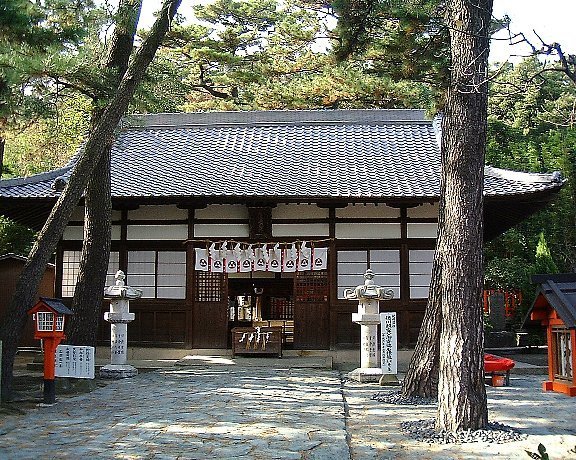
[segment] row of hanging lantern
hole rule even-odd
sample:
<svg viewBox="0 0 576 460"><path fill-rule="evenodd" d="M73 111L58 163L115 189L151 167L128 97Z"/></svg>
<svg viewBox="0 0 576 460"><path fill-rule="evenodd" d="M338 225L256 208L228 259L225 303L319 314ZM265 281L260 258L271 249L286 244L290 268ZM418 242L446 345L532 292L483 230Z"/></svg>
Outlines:
<svg viewBox="0 0 576 460"><path fill-rule="evenodd" d="M281 272L291 272L317 270L325 270L327 266L327 257L328 249L315 247L313 243L303 242L284 244L282 248L280 243L249 244L237 242L236 244L225 241L221 243L213 242L205 248L195 248L195 270L222 273L236 273L258 271Z"/></svg>

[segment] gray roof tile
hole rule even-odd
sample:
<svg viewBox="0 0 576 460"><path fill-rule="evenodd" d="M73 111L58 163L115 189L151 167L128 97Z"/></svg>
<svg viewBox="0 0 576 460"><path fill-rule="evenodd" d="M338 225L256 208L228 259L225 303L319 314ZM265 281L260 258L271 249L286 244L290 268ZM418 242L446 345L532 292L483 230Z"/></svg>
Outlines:
<svg viewBox="0 0 576 460"><path fill-rule="evenodd" d="M143 115L125 118L112 151L112 193L114 197L232 197L339 198L368 199L401 197L406 198L437 198L439 194L440 158L437 132L432 121L425 119L422 110L337 110L333 111L286 111ZM486 167L485 194L489 196L526 194L558 188L562 183L554 175L519 173ZM58 194L52 187L55 178L69 174L69 167L24 179L0 181L0 197L53 197Z"/></svg>

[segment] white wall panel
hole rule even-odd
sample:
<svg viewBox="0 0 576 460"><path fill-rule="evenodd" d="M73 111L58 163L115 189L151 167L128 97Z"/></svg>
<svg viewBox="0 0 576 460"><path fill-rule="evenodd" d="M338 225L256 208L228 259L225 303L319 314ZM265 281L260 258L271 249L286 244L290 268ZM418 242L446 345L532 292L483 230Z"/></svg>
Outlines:
<svg viewBox="0 0 576 460"><path fill-rule="evenodd" d="M275 237L288 237L311 236L329 237L329 224L323 224L317 223L315 224L272 224L272 235Z"/></svg>
<svg viewBox="0 0 576 460"><path fill-rule="evenodd" d="M276 207L272 208L272 219L302 219L325 218L329 217L329 210L326 208L321 208L316 205L298 204L278 204Z"/></svg>
<svg viewBox="0 0 576 460"><path fill-rule="evenodd" d="M350 205L344 208L336 208L336 217L351 218L396 218L400 217L400 210L397 208L393 208L385 205L365 204L367 205L360 204Z"/></svg>
<svg viewBox="0 0 576 460"><path fill-rule="evenodd" d="M407 234L408 238L436 238L437 234L437 223L407 223Z"/></svg>
<svg viewBox="0 0 576 460"><path fill-rule="evenodd" d="M151 219L156 220L178 220L187 219L188 215L188 211L185 209L181 209L174 205L149 205L145 206L140 206L137 210L128 210L128 220L147 220Z"/></svg>
<svg viewBox="0 0 576 460"><path fill-rule="evenodd" d="M336 238L345 239L381 239L383 238L396 239L401 237L401 228L399 223L336 223L336 231L335 229Z"/></svg>
<svg viewBox="0 0 576 460"><path fill-rule="evenodd" d="M205 208L195 210L194 215L196 219L248 219L249 216L247 207L243 205L209 205Z"/></svg>
<svg viewBox="0 0 576 460"><path fill-rule="evenodd" d="M438 216L439 207L438 203L431 204L427 203L413 208L407 208L407 218L437 218Z"/></svg>
<svg viewBox="0 0 576 460"><path fill-rule="evenodd" d="M127 240L185 240L188 236L188 229L187 225L181 224L179 225L128 225L127 230Z"/></svg>
<svg viewBox="0 0 576 460"><path fill-rule="evenodd" d="M67 226L63 234L62 239L70 241L70 240L75 241L82 240L84 239L83 234L83 226ZM112 225L111 236L112 240L120 240L121 236L121 230L119 225Z"/></svg>
<svg viewBox="0 0 576 460"><path fill-rule="evenodd" d="M194 236L197 237L208 238L231 237L249 237L249 228L248 224L204 224L194 223Z"/></svg>
<svg viewBox="0 0 576 460"><path fill-rule="evenodd" d="M85 210L83 206L77 206L74 210L71 216L70 221L71 222L84 222ZM112 220L120 220L121 218L121 211L117 210L112 210L112 215L111 213Z"/></svg>

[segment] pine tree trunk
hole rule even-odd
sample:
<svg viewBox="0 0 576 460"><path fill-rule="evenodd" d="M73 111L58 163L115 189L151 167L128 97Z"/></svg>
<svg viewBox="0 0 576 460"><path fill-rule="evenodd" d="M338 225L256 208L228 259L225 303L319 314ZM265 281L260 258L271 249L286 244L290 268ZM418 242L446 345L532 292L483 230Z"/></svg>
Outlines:
<svg viewBox="0 0 576 460"><path fill-rule="evenodd" d="M111 148L114 138L114 133L122 116L128 107L137 86L142 79L182 0L165 0L160 13L149 35L135 54L114 96L105 109L101 117L89 134L84 150L79 156L66 187L60 196L38 237L29 255L28 260L18 281L13 298L5 312L0 328L0 338L3 342L1 395L3 400L10 400L12 391L13 367L19 338L26 321L27 310L33 305L34 300L33 295L37 290L46 266L50 259L73 211L80 199L92 172L106 150Z"/></svg>
<svg viewBox="0 0 576 460"><path fill-rule="evenodd" d="M75 290L72 308L74 315L68 323L67 330L68 343L77 345L96 346L97 331L103 298L111 241L111 222L110 151L107 150L94 171L85 191L85 208L84 239L78 279ZM120 0L110 49L105 67L116 73L116 83L118 85L128 66L143 0ZM101 116L96 110L93 116L93 123ZM99 101L94 101L94 106L99 107Z"/></svg>
<svg viewBox="0 0 576 460"><path fill-rule="evenodd" d="M401 392L404 397L436 398L438 391L439 343L441 323L441 265L439 259L439 251L437 250L434 258L428 302L422 324L419 332L418 339L408 370L402 384Z"/></svg>
<svg viewBox="0 0 576 460"><path fill-rule="evenodd" d="M446 21L451 37L451 77L442 129L444 197L445 201L443 235L447 244L442 246L442 324L440 343L438 409L436 429L453 432L460 429L481 429L487 426L487 407L483 368L483 344L482 303L483 269L482 251L483 243L483 191L487 117L487 74L489 46L489 31L492 9L492 0L449 0L447 4Z"/></svg>
<svg viewBox="0 0 576 460"><path fill-rule="evenodd" d="M402 396L407 397L414 397L435 398L438 394L439 364L439 354L442 308L442 256L444 252L442 248L446 241L443 235L444 221L444 206L445 182L442 177L440 189L440 198L438 220L438 231L427 305L414 353L411 360L408 371L402 384ZM442 155L442 165L445 163L444 155Z"/></svg>
<svg viewBox="0 0 576 460"><path fill-rule="evenodd" d="M5 140L0 134L0 179L1 179L3 172L3 167L5 148Z"/></svg>
<svg viewBox="0 0 576 460"><path fill-rule="evenodd" d="M72 309L74 314L67 323L67 342L73 345L96 346L97 332L103 297L110 251L111 235L110 151L107 149L93 172L86 189L85 198L85 210L84 239L78 279L75 290Z"/></svg>

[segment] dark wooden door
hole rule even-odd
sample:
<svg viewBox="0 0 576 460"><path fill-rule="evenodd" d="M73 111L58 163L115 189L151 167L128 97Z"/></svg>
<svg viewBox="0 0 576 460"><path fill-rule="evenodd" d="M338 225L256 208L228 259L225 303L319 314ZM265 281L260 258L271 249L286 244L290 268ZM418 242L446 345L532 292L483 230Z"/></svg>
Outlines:
<svg viewBox="0 0 576 460"><path fill-rule="evenodd" d="M308 272L297 272L294 285L294 349L328 349L330 336L329 331L329 300L328 295L329 291L328 274L326 271L312 271Z"/></svg>
<svg viewBox="0 0 576 460"><path fill-rule="evenodd" d="M218 273L204 272L196 271L195 278L192 337L192 344L194 348L227 348L228 313L227 290L227 278L224 274Z"/></svg>

